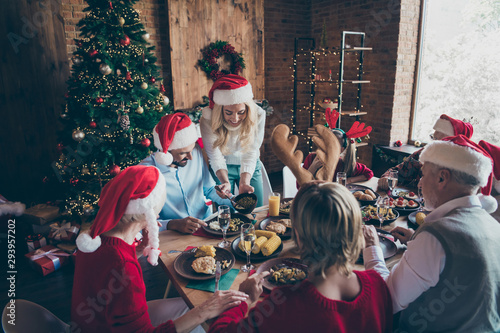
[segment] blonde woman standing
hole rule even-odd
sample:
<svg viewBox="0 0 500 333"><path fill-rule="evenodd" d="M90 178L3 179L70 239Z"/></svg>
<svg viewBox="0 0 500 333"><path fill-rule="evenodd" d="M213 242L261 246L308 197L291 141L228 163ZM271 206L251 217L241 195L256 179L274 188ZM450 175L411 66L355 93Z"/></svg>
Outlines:
<svg viewBox="0 0 500 333"><path fill-rule="evenodd" d="M204 146L212 169L216 176L222 192L230 195L238 185L239 193L256 193L258 200L257 206L262 205L263 198L263 191L260 155L260 148L263 143L266 112L253 101L252 85L244 78L233 74L228 74L215 81L209 93L210 105L204 109L200 123L200 128Z"/></svg>

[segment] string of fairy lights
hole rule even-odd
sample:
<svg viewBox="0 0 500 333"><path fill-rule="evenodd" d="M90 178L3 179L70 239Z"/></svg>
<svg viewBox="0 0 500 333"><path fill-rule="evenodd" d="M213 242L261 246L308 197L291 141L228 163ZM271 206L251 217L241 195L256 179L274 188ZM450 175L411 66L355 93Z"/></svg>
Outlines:
<svg viewBox="0 0 500 333"><path fill-rule="evenodd" d="M315 98L316 92L316 86L319 82L323 86L335 87L336 91L336 96L340 102L343 98L343 93L338 94L339 86L339 79L334 80L332 71L330 68L328 78L324 78L316 73L318 68L317 62L332 56L340 56L340 50L333 49L307 50L301 48L292 59L293 66L289 67L292 71L292 82L302 86L308 86L309 92L310 104L306 106L297 107L291 110L291 117L290 121L293 133L298 135L306 140L309 147L312 147L312 135L308 134L309 127L305 132L301 130L297 129L297 124L296 119L304 117L304 111L308 116L312 114L312 125L316 124L316 117L320 115L322 122L325 123L324 110L317 110ZM310 78L304 79L299 77L299 70L307 67L309 72ZM360 94L361 88L358 83L356 98L356 105L363 107L360 102ZM361 65L359 58L355 72L358 73ZM292 104L295 98L297 98L292 87ZM357 106L352 113L358 113L361 111ZM337 68L335 77L339 78L339 73ZM338 69L341 65L340 59L338 62ZM349 51L343 54L351 54ZM301 58L305 58L303 61Z"/></svg>

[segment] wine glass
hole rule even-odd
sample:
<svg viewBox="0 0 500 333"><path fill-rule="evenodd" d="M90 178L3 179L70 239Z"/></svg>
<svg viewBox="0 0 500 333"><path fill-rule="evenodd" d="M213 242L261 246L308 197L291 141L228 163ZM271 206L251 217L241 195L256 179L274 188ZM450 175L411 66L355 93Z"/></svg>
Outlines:
<svg viewBox="0 0 500 333"><path fill-rule="evenodd" d="M241 232L240 242L243 242L243 247L247 255L247 264L241 267L241 271L245 272L249 272L256 267L250 263L250 254L254 245L256 238L255 229L253 224L249 223L246 223L241 226L240 234Z"/></svg>
<svg viewBox="0 0 500 333"><path fill-rule="evenodd" d="M382 225L385 218L388 214L390 207L390 202L389 197L385 196L383 197L379 197L376 202L377 210L377 216L379 220L380 224L380 228L382 228Z"/></svg>
<svg viewBox="0 0 500 333"><path fill-rule="evenodd" d="M393 191L397 184L398 180L398 171L390 171L388 175L388 186L390 191L390 195L392 195Z"/></svg>
<svg viewBox="0 0 500 333"><path fill-rule="evenodd" d="M417 192L418 198L420 205L418 209L418 211L423 211L424 209L424 204L425 204L423 195L421 187L418 187Z"/></svg>
<svg viewBox="0 0 500 333"><path fill-rule="evenodd" d="M337 172L336 177L336 182L344 186L347 186L347 176L345 172Z"/></svg>
<svg viewBox="0 0 500 333"><path fill-rule="evenodd" d="M231 220L230 207L226 205L222 205L218 207L218 221L223 233L223 239L218 245L219 247L224 248L228 247L230 246L230 242L226 240L226 233L229 227L230 221Z"/></svg>

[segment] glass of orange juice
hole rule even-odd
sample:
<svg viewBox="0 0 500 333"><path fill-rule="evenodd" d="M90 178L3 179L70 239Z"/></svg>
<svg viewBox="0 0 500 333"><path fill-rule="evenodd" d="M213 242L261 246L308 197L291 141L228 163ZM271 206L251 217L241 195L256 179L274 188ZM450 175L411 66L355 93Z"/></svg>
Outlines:
<svg viewBox="0 0 500 333"><path fill-rule="evenodd" d="M280 201L280 193L276 192L271 192L269 195L269 216L277 216L279 215Z"/></svg>

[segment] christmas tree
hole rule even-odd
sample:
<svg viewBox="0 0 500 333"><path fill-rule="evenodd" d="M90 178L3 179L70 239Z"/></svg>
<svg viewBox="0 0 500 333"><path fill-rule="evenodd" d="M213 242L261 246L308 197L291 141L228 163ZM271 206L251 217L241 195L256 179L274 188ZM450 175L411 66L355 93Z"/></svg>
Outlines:
<svg viewBox="0 0 500 333"><path fill-rule="evenodd" d="M154 47L149 44L149 36L140 21L138 12L132 7L137 0L87 0L86 16L78 23L81 39L75 40L77 48L72 58L72 75L68 81L67 104L61 116L65 126L60 135L58 149L61 153L59 160L52 164L56 176L63 185L67 213L73 215L84 215L91 216L96 214L99 195L104 185L126 167L137 164L150 154L153 146L152 131L162 116L172 112L168 97L162 95L165 91L153 53Z"/></svg>

